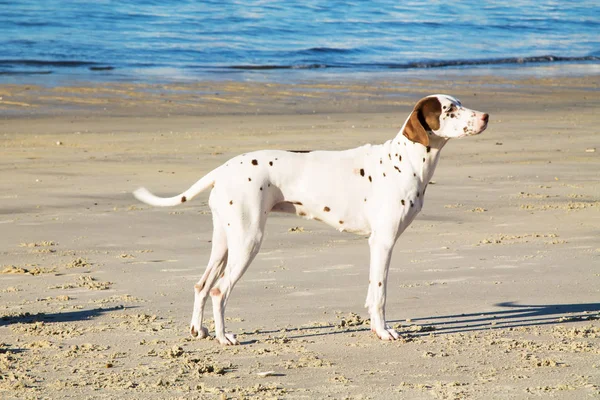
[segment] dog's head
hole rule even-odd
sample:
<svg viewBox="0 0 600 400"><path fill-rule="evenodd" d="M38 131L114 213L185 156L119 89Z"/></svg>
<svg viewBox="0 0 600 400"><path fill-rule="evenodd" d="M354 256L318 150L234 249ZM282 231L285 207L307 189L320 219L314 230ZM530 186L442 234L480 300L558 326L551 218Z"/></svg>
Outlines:
<svg viewBox="0 0 600 400"><path fill-rule="evenodd" d="M420 143L425 146L429 146L430 136L433 135L447 139L475 135L481 133L486 129L489 118L488 114L473 110L463 107L459 100L447 95L432 95L422 99L415 105L414 109L405 124L403 134L411 141Z"/></svg>

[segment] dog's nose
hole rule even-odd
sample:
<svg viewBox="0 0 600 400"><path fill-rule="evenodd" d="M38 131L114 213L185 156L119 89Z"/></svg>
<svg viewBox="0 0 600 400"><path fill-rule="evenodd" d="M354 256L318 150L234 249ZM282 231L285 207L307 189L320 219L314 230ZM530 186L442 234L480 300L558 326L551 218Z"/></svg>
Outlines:
<svg viewBox="0 0 600 400"><path fill-rule="evenodd" d="M489 118L489 114L485 113L484 113L481 118L483 122L484 121L486 123L488 122Z"/></svg>

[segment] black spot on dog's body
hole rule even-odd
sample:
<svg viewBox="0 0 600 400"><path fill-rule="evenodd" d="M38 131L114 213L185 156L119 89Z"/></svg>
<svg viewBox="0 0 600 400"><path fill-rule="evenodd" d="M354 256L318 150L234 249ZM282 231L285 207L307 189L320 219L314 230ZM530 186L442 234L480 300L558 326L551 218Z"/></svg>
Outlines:
<svg viewBox="0 0 600 400"><path fill-rule="evenodd" d="M233 202L231 199L229 203L231 206L233 203Z"/></svg>
<svg viewBox="0 0 600 400"><path fill-rule="evenodd" d="M400 173L401 173L401 171L398 166L394 166L395 169Z"/></svg>
<svg viewBox="0 0 600 400"><path fill-rule="evenodd" d="M405 205L405 201L403 198L401 201L402 206L403 205Z"/></svg>
<svg viewBox="0 0 600 400"><path fill-rule="evenodd" d="M251 181L251 178L249 176L248 181Z"/></svg>
<svg viewBox="0 0 600 400"><path fill-rule="evenodd" d="M269 161L269 165L272 166L273 166L273 162L271 161Z"/></svg>
<svg viewBox="0 0 600 400"><path fill-rule="evenodd" d="M431 146L427 146L426 149L428 154L431 150Z"/></svg>
<svg viewBox="0 0 600 400"><path fill-rule="evenodd" d="M345 221L341 220L340 219L339 224L344 224L344 222Z"/></svg>
<svg viewBox="0 0 600 400"><path fill-rule="evenodd" d="M323 210L323 211L328 212L330 211L330 208L327 206L325 206Z"/></svg>
<svg viewBox="0 0 600 400"><path fill-rule="evenodd" d="M369 181L372 182L372 177L370 176L368 176Z"/></svg>
<svg viewBox="0 0 600 400"><path fill-rule="evenodd" d="M252 165L256 165L254 166L258 165L258 161L255 159L252 160Z"/></svg>
<svg viewBox="0 0 600 400"><path fill-rule="evenodd" d="M360 172L360 175L364 177L365 173L364 169L361 168L359 172Z"/></svg>
<svg viewBox="0 0 600 400"><path fill-rule="evenodd" d="M187 200L186 196L182 196L181 199L181 203L183 203L187 201Z"/></svg>

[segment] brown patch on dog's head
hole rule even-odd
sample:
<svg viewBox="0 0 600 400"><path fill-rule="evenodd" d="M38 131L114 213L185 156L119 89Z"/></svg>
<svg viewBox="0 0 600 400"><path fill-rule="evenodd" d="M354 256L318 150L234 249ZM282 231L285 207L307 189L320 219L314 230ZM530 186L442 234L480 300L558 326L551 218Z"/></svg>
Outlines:
<svg viewBox="0 0 600 400"><path fill-rule="evenodd" d="M439 119L442 112L441 104L437 97L426 97L417 103L406 124L403 132L404 136L415 143L419 143L425 146L429 146L428 131L438 130L440 126Z"/></svg>

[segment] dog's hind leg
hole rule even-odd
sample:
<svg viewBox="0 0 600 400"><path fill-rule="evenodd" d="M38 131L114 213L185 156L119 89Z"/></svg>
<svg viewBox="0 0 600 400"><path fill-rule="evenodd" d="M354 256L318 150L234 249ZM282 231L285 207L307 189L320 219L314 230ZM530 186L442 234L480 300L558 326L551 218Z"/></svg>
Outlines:
<svg viewBox="0 0 600 400"><path fill-rule="evenodd" d="M215 334L220 343L226 345L240 344L232 333L225 333L224 318L225 310L229 296L234 286L244 273L258 252L262 241L266 217L261 216L260 221L253 223L242 224L246 226L231 226L231 231L228 231L227 242L229 249L227 265L223 275L209 292L212 299L215 328Z"/></svg>
<svg viewBox="0 0 600 400"><path fill-rule="evenodd" d="M194 287L195 296L193 312L190 327L190 332L193 337L197 337L204 338L208 336L208 329L202 325L204 307L210 290L221 275L227 263L228 253L226 233L217 215L213 212L213 227L212 246L210 258L206 269L202 277Z"/></svg>

